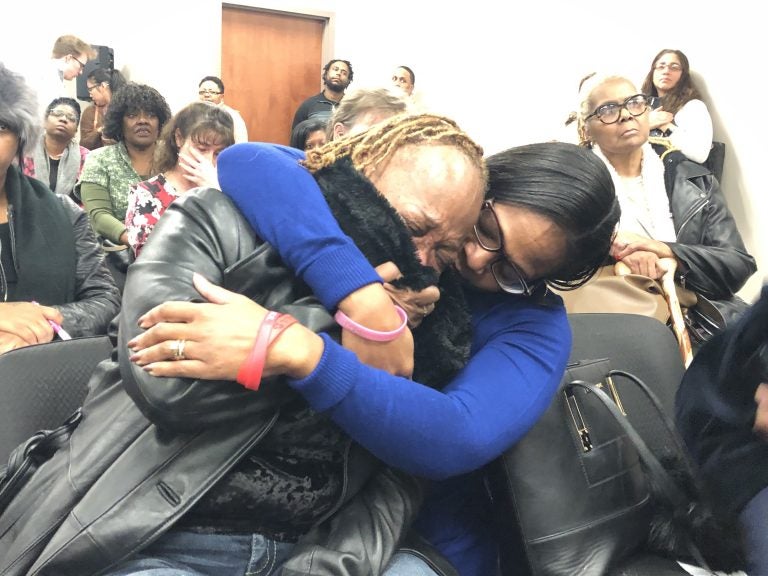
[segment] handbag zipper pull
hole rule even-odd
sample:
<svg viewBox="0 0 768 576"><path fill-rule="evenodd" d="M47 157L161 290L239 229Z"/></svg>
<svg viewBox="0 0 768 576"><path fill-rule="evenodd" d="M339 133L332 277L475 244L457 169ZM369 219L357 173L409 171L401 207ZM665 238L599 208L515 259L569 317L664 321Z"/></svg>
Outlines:
<svg viewBox="0 0 768 576"><path fill-rule="evenodd" d="M581 441L583 452L590 452L593 448L591 437L587 425L581 413L575 396L572 391L566 391L566 400L569 411L578 435Z"/></svg>

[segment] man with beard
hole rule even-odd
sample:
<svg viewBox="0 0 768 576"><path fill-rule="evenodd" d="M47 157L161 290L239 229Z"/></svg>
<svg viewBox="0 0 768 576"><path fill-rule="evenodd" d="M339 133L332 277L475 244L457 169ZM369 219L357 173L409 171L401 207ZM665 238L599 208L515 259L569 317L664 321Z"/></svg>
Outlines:
<svg viewBox="0 0 768 576"><path fill-rule="evenodd" d="M320 93L306 99L299 107L295 113L291 128L292 131L298 123L309 118L317 118L328 119L343 97L346 89L353 79L353 71L350 61L344 60L332 59L324 67L322 76L324 87Z"/></svg>

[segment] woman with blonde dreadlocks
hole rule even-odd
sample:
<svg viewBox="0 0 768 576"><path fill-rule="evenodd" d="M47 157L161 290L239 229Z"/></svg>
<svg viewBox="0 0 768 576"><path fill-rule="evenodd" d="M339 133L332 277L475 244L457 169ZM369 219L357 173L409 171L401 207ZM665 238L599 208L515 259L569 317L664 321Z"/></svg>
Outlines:
<svg viewBox="0 0 768 576"><path fill-rule="evenodd" d="M265 371L293 376L288 384L384 462L418 476L435 480L414 527L448 559L462 576L486 576L495 572L496 548L481 468L520 438L546 409L560 380L570 348L570 332L561 299L546 290L546 284L579 285L606 257L619 211L608 171L589 152L571 144L547 143L514 148L488 158L489 188L473 238L460 249L455 265L464 282L464 292L472 314L472 354L466 367L440 389L425 386L417 373L411 381L367 366L330 339L299 329L284 334L269 350ZM277 247L286 263L294 267L331 311L381 280L369 263L359 256L332 216L340 213L323 202L323 175L342 151L353 149L352 162L375 158L390 146L391 123L346 141L334 142L308 154L307 164L320 186L295 162L303 154L263 144L238 145L223 152L218 165L220 182L261 236ZM238 318L257 324L268 311L223 290L199 281L200 293L215 304L175 303L148 313L146 326L157 325L132 343L137 351L135 361L160 375L213 376L215 356L223 354L219 343L232 339L232 322ZM438 203L421 190L422 210L408 205L398 210L413 233L424 262L429 260L430 208ZM435 574L422 559L401 551L385 571L385 576ZM195 362L166 362L169 338L193 339ZM234 344L225 350L234 360L231 375L247 351ZM375 320L379 308L363 301L356 310ZM402 180L419 186L421 173L412 169ZM432 330L432 314L413 333ZM365 325L357 334L371 333L378 326ZM185 325L173 324L176 313L185 319ZM450 295L444 291L436 311ZM355 306L343 311L353 317ZM404 122L420 123L419 117Z"/></svg>
<svg viewBox="0 0 768 576"><path fill-rule="evenodd" d="M82 410L86 415L65 447L44 463L0 515L0 574L152 574L238 576L246 573L273 574L290 554L311 548L312 574L345 574L341 569L356 560L369 564L361 573L380 573L415 516L421 496L419 481L385 467L279 378L260 378L269 343L299 328L294 319L337 340L340 329L269 245L257 237L233 203L215 189L197 188L170 204L126 278L115 359L103 362ZM437 280L434 270L421 264L403 219L412 209L429 210L434 225L422 242L424 251L450 260L477 218L486 184L482 150L451 121L437 117L426 117L417 122L387 124L370 139L349 140L333 161L315 175L336 208L335 214L369 261L393 261L403 274L403 285L418 289ZM193 272L234 291L237 297L284 313L253 325L247 315L229 326L233 334L214 345L220 365L201 378L163 377L133 352L150 309L169 300L200 301ZM409 332L402 322L391 345L414 342L419 351L412 370L425 385L438 386L462 368L469 346L469 315L461 300L460 285L441 280L444 297L429 319L435 329ZM190 319L189 332L164 347L165 359L200 364L197 325ZM334 554L326 572L316 571L326 555L312 547L327 533L334 549L349 552L342 564ZM244 358L229 353L243 333L250 349ZM430 203L441 191L451 198L433 210ZM300 556L293 574L304 574ZM309 174L294 161L290 168Z"/></svg>

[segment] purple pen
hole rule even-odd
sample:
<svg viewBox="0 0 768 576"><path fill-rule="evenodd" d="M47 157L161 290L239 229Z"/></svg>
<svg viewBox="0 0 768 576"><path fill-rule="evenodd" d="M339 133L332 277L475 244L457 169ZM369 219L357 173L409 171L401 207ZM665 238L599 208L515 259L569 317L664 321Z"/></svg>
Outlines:
<svg viewBox="0 0 768 576"><path fill-rule="evenodd" d="M48 319L47 321L61 340L70 340L71 336L61 325L56 322L52 320ZM38 305L40 304L35 301L32 301L33 304Z"/></svg>

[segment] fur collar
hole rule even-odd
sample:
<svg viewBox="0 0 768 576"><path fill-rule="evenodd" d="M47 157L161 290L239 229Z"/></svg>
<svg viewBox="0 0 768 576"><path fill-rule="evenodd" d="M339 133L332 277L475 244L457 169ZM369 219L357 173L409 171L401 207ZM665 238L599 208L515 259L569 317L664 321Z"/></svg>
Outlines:
<svg viewBox="0 0 768 576"><path fill-rule="evenodd" d="M435 387L441 387L466 364L471 340L470 315L457 274L450 269L439 278L433 269L422 265L418 259L416 249L403 221L384 197L378 192L370 181L356 170L348 158L344 158L315 173L315 177L343 231L350 236L373 266L392 260L404 275L397 285L419 290L437 281L441 292L441 297L434 310L413 333L415 345L415 359L414 380Z"/></svg>

